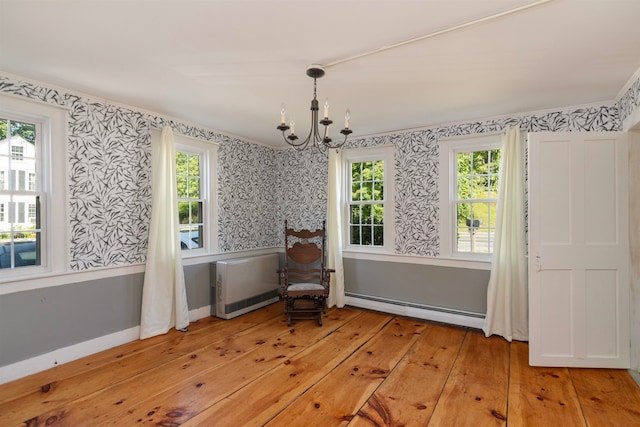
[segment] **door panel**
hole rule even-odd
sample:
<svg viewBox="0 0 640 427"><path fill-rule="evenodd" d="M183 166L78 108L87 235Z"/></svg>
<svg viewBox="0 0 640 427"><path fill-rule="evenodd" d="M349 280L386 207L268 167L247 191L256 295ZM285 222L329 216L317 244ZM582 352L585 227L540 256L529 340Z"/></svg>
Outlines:
<svg viewBox="0 0 640 427"><path fill-rule="evenodd" d="M551 330L555 333L540 335L540 349L542 353L557 356L568 357L573 353L572 344L573 340L572 333L572 312L566 308L571 307L572 279L570 271L556 269L552 270L545 270L540 272L540 299L547 302L543 307L539 306L536 314L539 318L540 328L545 331Z"/></svg>
<svg viewBox="0 0 640 427"><path fill-rule="evenodd" d="M626 134L620 133L576 133L535 133L529 135L529 230L530 364L542 366L604 367L628 368L629 362L629 272L627 171L628 167Z"/></svg>

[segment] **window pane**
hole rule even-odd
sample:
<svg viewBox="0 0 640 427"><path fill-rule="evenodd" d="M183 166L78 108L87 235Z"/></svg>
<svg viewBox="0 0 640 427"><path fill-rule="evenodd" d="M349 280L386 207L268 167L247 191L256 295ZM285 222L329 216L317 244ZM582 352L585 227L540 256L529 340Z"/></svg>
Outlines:
<svg viewBox="0 0 640 427"><path fill-rule="evenodd" d="M383 246L384 244L384 231L382 226L374 226L373 231L374 229L374 245L377 246Z"/></svg>
<svg viewBox="0 0 640 427"><path fill-rule="evenodd" d="M12 136L12 142L14 136L18 136L22 141L25 141L31 144L35 144L36 138L36 129L35 124L17 121L10 121L10 132ZM33 158L35 154L29 150L26 152L23 150L21 150L26 157Z"/></svg>
<svg viewBox="0 0 640 427"><path fill-rule="evenodd" d="M471 190L470 179L467 177L461 177L459 178L458 179L458 188L457 192L459 200L460 199L469 199L471 196Z"/></svg>
<svg viewBox="0 0 640 427"><path fill-rule="evenodd" d="M374 166L374 179L377 181L383 181L384 179L384 161L380 160L379 161L375 161Z"/></svg>
<svg viewBox="0 0 640 427"><path fill-rule="evenodd" d="M191 176L199 176L200 174L200 170L199 163L200 157L199 155L195 155L191 154L193 155L189 155L188 162L188 174Z"/></svg>
<svg viewBox="0 0 640 427"><path fill-rule="evenodd" d="M360 205L351 205L350 208L351 214L350 219L350 223L353 224L359 224L361 220L361 218Z"/></svg>
<svg viewBox="0 0 640 427"><path fill-rule="evenodd" d="M489 188L490 192L488 197L497 199L498 197L498 189L499 191L498 182L498 177L496 176L491 176L489 179Z"/></svg>
<svg viewBox="0 0 640 427"><path fill-rule="evenodd" d="M384 219L384 205L380 204L372 205L373 209L373 220L374 224L381 225L383 225Z"/></svg>
<svg viewBox="0 0 640 427"><path fill-rule="evenodd" d="M488 207L489 217L487 221L488 226L492 229L495 229L497 203L490 202L489 204L488 202Z"/></svg>
<svg viewBox="0 0 640 427"><path fill-rule="evenodd" d="M188 202L178 202L178 209L179 223L182 224L189 224L190 214L190 203Z"/></svg>
<svg viewBox="0 0 640 427"><path fill-rule="evenodd" d="M368 161L370 162L363 162L362 165L362 180L365 181L372 181L373 177L373 162Z"/></svg>
<svg viewBox="0 0 640 427"><path fill-rule="evenodd" d="M473 174L484 174L488 173L488 151L478 151L472 153L472 158Z"/></svg>
<svg viewBox="0 0 640 427"><path fill-rule="evenodd" d="M180 237L181 249L197 249L203 247L203 226L191 226L189 227L180 227Z"/></svg>
<svg viewBox="0 0 640 427"><path fill-rule="evenodd" d="M357 201L361 200L361 195L360 197L361 189L361 183L359 182L354 181L352 184L352 196L351 200L353 201Z"/></svg>
<svg viewBox="0 0 640 427"><path fill-rule="evenodd" d="M198 178L189 178L188 181L188 198L200 198L200 179Z"/></svg>
<svg viewBox="0 0 640 427"><path fill-rule="evenodd" d="M457 226L466 226L466 221L471 218L471 204L467 203L456 203L457 213Z"/></svg>
<svg viewBox="0 0 640 427"><path fill-rule="evenodd" d="M202 213L202 209L203 205L202 202L191 202L190 205L191 217L191 221L189 222L193 224L202 223L203 221Z"/></svg>
<svg viewBox="0 0 640 427"><path fill-rule="evenodd" d="M176 152L176 174L179 175L186 175L187 173L187 154L183 152Z"/></svg>
<svg viewBox="0 0 640 427"><path fill-rule="evenodd" d="M361 163L353 163L351 164L352 174L352 180L355 184L355 182L359 182L361 179Z"/></svg>
<svg viewBox="0 0 640 427"><path fill-rule="evenodd" d="M488 180L486 176L474 176L472 182L472 186L471 191L472 189L471 198L486 198L488 193Z"/></svg>
<svg viewBox="0 0 640 427"><path fill-rule="evenodd" d="M363 226L362 229L362 245L372 245L372 226Z"/></svg>
<svg viewBox="0 0 640 427"><path fill-rule="evenodd" d="M361 223L364 224L371 224L372 222L371 207L372 209L371 205L363 205L362 208L362 212Z"/></svg>
<svg viewBox="0 0 640 427"><path fill-rule="evenodd" d="M479 220L473 216L473 212L474 204L468 203L459 203L457 206L457 241L456 250L459 252L473 252L473 238L480 224L480 220Z"/></svg>
<svg viewBox="0 0 640 427"><path fill-rule="evenodd" d="M469 175L471 172L471 157L470 153L458 153L457 160L457 170L459 176L464 175Z"/></svg>
<svg viewBox="0 0 640 427"><path fill-rule="evenodd" d="M361 243L361 238L360 240L361 235L360 230L361 226L351 226L350 229L350 243L353 244L360 245Z"/></svg>
<svg viewBox="0 0 640 427"><path fill-rule="evenodd" d="M178 198L187 198L187 177L178 175L177 178L177 192Z"/></svg>
<svg viewBox="0 0 640 427"><path fill-rule="evenodd" d="M361 200L365 200L367 201L372 200L373 187L373 183L370 181L366 181L368 182L363 182L362 187L361 196Z"/></svg>
<svg viewBox="0 0 640 427"><path fill-rule="evenodd" d="M38 265L41 265L40 248L40 232L34 231L22 231L13 233L5 232L0 233L0 268L13 268Z"/></svg>
<svg viewBox="0 0 640 427"><path fill-rule="evenodd" d="M490 153L491 161L489 170L491 174L498 174L499 170L500 162L500 150L491 150Z"/></svg>
<svg viewBox="0 0 640 427"><path fill-rule="evenodd" d="M384 198L384 183L382 182L374 182L373 189L373 200L383 200Z"/></svg>

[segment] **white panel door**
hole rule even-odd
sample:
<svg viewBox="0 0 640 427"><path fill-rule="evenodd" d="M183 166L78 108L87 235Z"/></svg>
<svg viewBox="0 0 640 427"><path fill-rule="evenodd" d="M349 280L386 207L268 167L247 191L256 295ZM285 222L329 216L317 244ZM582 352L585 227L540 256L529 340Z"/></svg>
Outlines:
<svg viewBox="0 0 640 427"><path fill-rule="evenodd" d="M629 368L629 257L628 234L628 155L626 134L617 132L597 133L542 133L529 133L529 278L530 364L536 366L598 367Z"/></svg>

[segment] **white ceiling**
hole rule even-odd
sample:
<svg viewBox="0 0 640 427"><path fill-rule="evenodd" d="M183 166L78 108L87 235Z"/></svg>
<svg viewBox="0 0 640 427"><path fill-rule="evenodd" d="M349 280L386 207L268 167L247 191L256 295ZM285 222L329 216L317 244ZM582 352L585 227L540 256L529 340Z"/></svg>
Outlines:
<svg viewBox="0 0 640 427"><path fill-rule="evenodd" d="M310 63L324 64L328 74L318 81L318 99L329 98L331 118L341 126L345 109L350 107L354 136L613 100L640 66L640 0L421 0L281 0L55 0L0 0L0 70L5 72L158 113L276 147L284 145L277 129L283 101L300 135L308 129L313 82L304 72ZM401 46L386 50L379 48L396 44ZM345 60L372 51L371 55ZM401 43L415 38L420 40L406 44Z"/></svg>

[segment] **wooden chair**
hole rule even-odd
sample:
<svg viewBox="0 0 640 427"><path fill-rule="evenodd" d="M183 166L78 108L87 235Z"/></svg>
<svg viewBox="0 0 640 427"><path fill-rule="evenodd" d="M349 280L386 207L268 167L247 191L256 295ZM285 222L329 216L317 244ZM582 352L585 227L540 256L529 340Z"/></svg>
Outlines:
<svg viewBox="0 0 640 427"><path fill-rule="evenodd" d="M325 268L325 222L323 222L322 228L312 231L304 229L297 231L288 227L287 221L285 219L285 256L284 267L278 271L280 276L281 293L285 303L285 313L290 327L292 319L317 319L322 326L322 315L326 310L326 302L329 292L330 274L335 270Z"/></svg>

